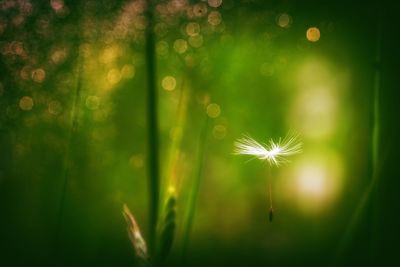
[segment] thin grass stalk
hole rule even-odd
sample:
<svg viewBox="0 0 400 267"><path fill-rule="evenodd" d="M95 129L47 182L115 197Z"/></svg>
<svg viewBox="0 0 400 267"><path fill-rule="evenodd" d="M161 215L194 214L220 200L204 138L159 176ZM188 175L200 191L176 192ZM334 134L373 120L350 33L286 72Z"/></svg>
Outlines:
<svg viewBox="0 0 400 267"><path fill-rule="evenodd" d="M183 79L180 94L175 125L175 131L172 137L171 147L170 145L168 164L166 170L166 178L162 188L166 188L160 193L165 196L161 198L165 200L165 204L158 226L160 231L158 236L157 253L156 259L157 265L162 265L165 261L172 247L175 235L176 223L176 209L177 193L180 187L181 175L178 175L177 170L180 160L180 148L187 116L187 107L189 95L189 91L186 87L186 79Z"/></svg>
<svg viewBox="0 0 400 267"><path fill-rule="evenodd" d="M190 235L194 220L197 201L200 189L201 182L203 174L203 169L205 154L205 146L207 139L208 127L210 118L207 116L206 120L203 127L199 141L198 148L198 155L196 172L189 197L187 209L187 214L184 226L183 235L182 252L182 256L181 260L182 262L182 266L185 266L187 258L187 253L190 239Z"/></svg>
<svg viewBox="0 0 400 267"><path fill-rule="evenodd" d="M148 181L149 193L149 237L148 239L150 255L153 256L156 248L156 230L158 217L159 203L159 157L158 152L159 148L158 141L157 95L156 76L156 65L154 35L153 31L154 21L154 1L150 0L147 3L147 11L146 13L148 21L148 26L146 32L146 48L147 78L148 91L147 102L148 130L148 169L149 177Z"/></svg>
<svg viewBox="0 0 400 267"><path fill-rule="evenodd" d="M71 126L68 134L66 148L63 165L62 179L63 183L62 188L60 200L59 204L58 219L56 227L56 235L55 233L56 244L55 249L59 240L62 229L62 224L64 213L65 207L65 203L67 192L69 180L69 175L71 160L71 147L73 143L74 138L78 129L79 115L79 110L81 94L82 84L83 61L79 53L78 58L78 67L77 80L75 92L71 112Z"/></svg>
<svg viewBox="0 0 400 267"><path fill-rule="evenodd" d="M371 158L372 165L371 176L372 182L377 185L379 180L380 148L380 135L381 131L380 126L380 99L381 69L381 59L382 27L380 19L381 14L378 14L378 24L376 45L375 58L374 86L373 91L373 122L372 135ZM372 232L370 243L370 252L369 254L372 261L376 254L376 248L377 230L379 219L379 204L377 200L378 195L377 186L375 185L373 193L373 199L376 200L372 203L373 205L373 217L371 233Z"/></svg>
<svg viewBox="0 0 400 267"><path fill-rule="evenodd" d="M380 151L380 97L381 75L380 71L382 34L382 27L381 22L379 19L377 30L376 47L374 61L374 69L373 92L372 96L373 100L373 109L371 137L371 179L358 204L354 214L349 223L339 244L335 260L340 261L349 244L352 239L355 230L370 201L378 182L381 163L379 159ZM378 17L380 20L380 13Z"/></svg>

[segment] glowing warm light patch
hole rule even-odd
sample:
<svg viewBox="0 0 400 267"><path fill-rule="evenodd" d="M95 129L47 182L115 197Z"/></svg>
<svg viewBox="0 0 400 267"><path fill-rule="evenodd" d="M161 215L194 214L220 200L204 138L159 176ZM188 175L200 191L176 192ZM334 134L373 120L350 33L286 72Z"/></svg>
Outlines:
<svg viewBox="0 0 400 267"><path fill-rule="evenodd" d="M328 190L327 186L329 182L328 180L327 182L328 176L326 172L327 170L321 166L317 165L313 165L309 166L305 166L300 169L297 180L298 184L298 188L299 192L300 192L308 197L313 197L318 198L322 197L326 194Z"/></svg>
<svg viewBox="0 0 400 267"><path fill-rule="evenodd" d="M337 127L337 118L338 108L337 97L331 88L325 88L321 87L319 88L314 88L302 91L296 99L292 115L292 120L298 129L301 129L305 136L315 139L322 139L331 136L335 131Z"/></svg>
<svg viewBox="0 0 400 267"><path fill-rule="evenodd" d="M344 168L343 163L339 155L335 152L331 150L323 150L319 151L313 151L303 156L301 160L296 162L290 174L285 174L286 177L291 177L284 181L286 185L285 191L292 204L294 198L296 198L296 203L305 211L318 211L332 203L339 193L343 179Z"/></svg>
<svg viewBox="0 0 400 267"><path fill-rule="evenodd" d="M320 38L320 30L316 27L311 27L307 30L306 34L307 40L311 42L317 42Z"/></svg>
<svg viewBox="0 0 400 267"><path fill-rule="evenodd" d="M322 58L316 58L310 57L303 62L299 67L297 71L296 93L293 96L293 100L291 110L288 114L289 124L301 131L303 136L309 139L320 140L326 140L334 136L346 122L344 115L346 108L343 95L348 91L349 83L347 71L339 70Z"/></svg>

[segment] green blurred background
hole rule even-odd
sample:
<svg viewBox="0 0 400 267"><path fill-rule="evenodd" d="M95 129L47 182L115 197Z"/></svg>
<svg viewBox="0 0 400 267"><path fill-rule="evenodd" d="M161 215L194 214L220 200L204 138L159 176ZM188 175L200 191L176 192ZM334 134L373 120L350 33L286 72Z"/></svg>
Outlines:
<svg viewBox="0 0 400 267"><path fill-rule="evenodd" d="M201 168L199 191L187 254L187 266L332 266L377 265L397 261L400 216L398 194L399 185L396 150L398 129L399 71L398 9L393 0L385 2L234 0L187 1L156 1L155 21L156 83L158 87L159 150L162 197L172 183L177 193L177 227L172 250L165 264L171 266L181 265L183 231L191 187ZM126 224L121 213L123 203L127 204L140 225L144 238L148 237L147 94L145 1L60 1L1 0L0 8L0 266L138 266L135 254L126 232ZM303 153L291 159L289 164L274 169L269 177L266 163L233 154L234 141L246 133L261 141L286 135L289 130L294 130L302 136ZM272 183L275 213L274 222L268 223L267 181ZM373 158L373 127L379 123L378 154L375 168ZM374 169L378 172L376 181L371 175ZM374 96L374 88L379 90L379 97Z"/></svg>

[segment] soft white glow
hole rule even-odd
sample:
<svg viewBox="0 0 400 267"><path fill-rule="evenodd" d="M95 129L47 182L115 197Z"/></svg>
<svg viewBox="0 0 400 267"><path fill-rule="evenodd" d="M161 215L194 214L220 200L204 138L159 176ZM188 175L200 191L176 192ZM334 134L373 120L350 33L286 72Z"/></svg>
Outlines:
<svg viewBox="0 0 400 267"><path fill-rule="evenodd" d="M298 176L298 188L301 193L310 197L314 197L319 198L324 197L329 190L328 186L329 182L327 181L329 174L327 173L327 169L320 165L307 165L302 167L299 171Z"/></svg>

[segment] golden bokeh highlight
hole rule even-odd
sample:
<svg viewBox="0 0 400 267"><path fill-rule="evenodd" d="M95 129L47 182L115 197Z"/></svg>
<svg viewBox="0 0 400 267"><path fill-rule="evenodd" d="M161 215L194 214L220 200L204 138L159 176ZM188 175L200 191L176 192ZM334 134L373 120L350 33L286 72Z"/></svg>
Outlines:
<svg viewBox="0 0 400 267"><path fill-rule="evenodd" d="M121 79L121 72L116 68L114 68L110 70L109 71L107 74L107 81L112 85L114 85L118 83Z"/></svg>
<svg viewBox="0 0 400 267"><path fill-rule="evenodd" d="M311 42L317 42L320 38L320 30L316 27L311 27L307 30L306 34L307 40Z"/></svg>
<svg viewBox="0 0 400 267"><path fill-rule="evenodd" d="M157 41L156 48L156 53L161 56L167 56L169 51L169 46L167 42L165 41L159 41L158 43Z"/></svg>
<svg viewBox="0 0 400 267"><path fill-rule="evenodd" d="M127 64L123 66L121 70L121 74L122 78L127 79L132 79L135 75L135 69L134 65L130 64Z"/></svg>
<svg viewBox="0 0 400 267"><path fill-rule="evenodd" d="M60 102L55 100L53 100L49 102L48 107L48 112L53 115L59 115L62 111L62 106Z"/></svg>
<svg viewBox="0 0 400 267"><path fill-rule="evenodd" d="M104 63L105 64L109 64L116 60L117 56L118 58L122 52L120 46L115 44L105 48L100 55L100 62Z"/></svg>
<svg viewBox="0 0 400 267"><path fill-rule="evenodd" d="M181 39L177 39L174 43L174 48L177 53L181 54L185 53L188 47L186 40Z"/></svg>
<svg viewBox="0 0 400 267"><path fill-rule="evenodd" d="M58 12L62 10L64 7L64 1L62 0L51 0L50 3L50 4L54 11Z"/></svg>
<svg viewBox="0 0 400 267"><path fill-rule="evenodd" d="M221 6L222 2L222 0L208 0L208 3L210 7L212 7L216 8L220 6Z"/></svg>
<svg viewBox="0 0 400 267"><path fill-rule="evenodd" d="M186 31L187 35L191 36L195 36L199 34L201 29L200 30L200 25L197 23L195 22L191 22L186 25Z"/></svg>
<svg viewBox="0 0 400 267"><path fill-rule="evenodd" d="M162 83L161 83L164 90L169 91L173 91L175 89L176 85L176 79L172 76L167 76L162 79Z"/></svg>
<svg viewBox="0 0 400 267"><path fill-rule="evenodd" d="M204 3L198 3L193 6L193 14L197 17L201 17L206 15L208 10L207 5Z"/></svg>
<svg viewBox="0 0 400 267"><path fill-rule="evenodd" d="M28 66L24 66L21 70L20 72L20 76L23 80L27 80L31 79L32 75L32 67Z"/></svg>
<svg viewBox="0 0 400 267"><path fill-rule="evenodd" d="M209 24L215 26L219 25L221 23L222 19L221 14L217 11L213 11L208 15L208 19L207 19Z"/></svg>
<svg viewBox="0 0 400 267"><path fill-rule="evenodd" d="M28 96L24 96L20 99L19 104L19 106L21 110L28 111L29 111L33 108L34 104L32 97Z"/></svg>
<svg viewBox="0 0 400 267"><path fill-rule="evenodd" d="M51 61L55 64L63 63L67 56L67 52L66 49L58 49L54 51L53 51L51 55Z"/></svg>
<svg viewBox="0 0 400 267"><path fill-rule="evenodd" d="M195 48L198 48L202 46L203 44L203 36L201 35L194 35L196 36L191 36L188 41L191 46Z"/></svg>
<svg viewBox="0 0 400 267"><path fill-rule="evenodd" d="M38 69L33 70L31 74L31 76L33 80L34 81L38 83L42 83L46 77L46 73L42 68L38 68Z"/></svg>
<svg viewBox="0 0 400 267"><path fill-rule="evenodd" d="M221 110L219 105L215 103L212 103L208 105L206 109L207 115L211 118L216 118L221 114Z"/></svg>
<svg viewBox="0 0 400 267"><path fill-rule="evenodd" d="M281 13L283 14L278 15L277 19L277 23L280 27L285 28L291 27L290 26L292 22L291 16L285 13Z"/></svg>
<svg viewBox="0 0 400 267"><path fill-rule="evenodd" d="M227 130L225 126L218 124L220 125L215 125L213 129L212 133L215 139L221 140L225 138L227 133Z"/></svg>

